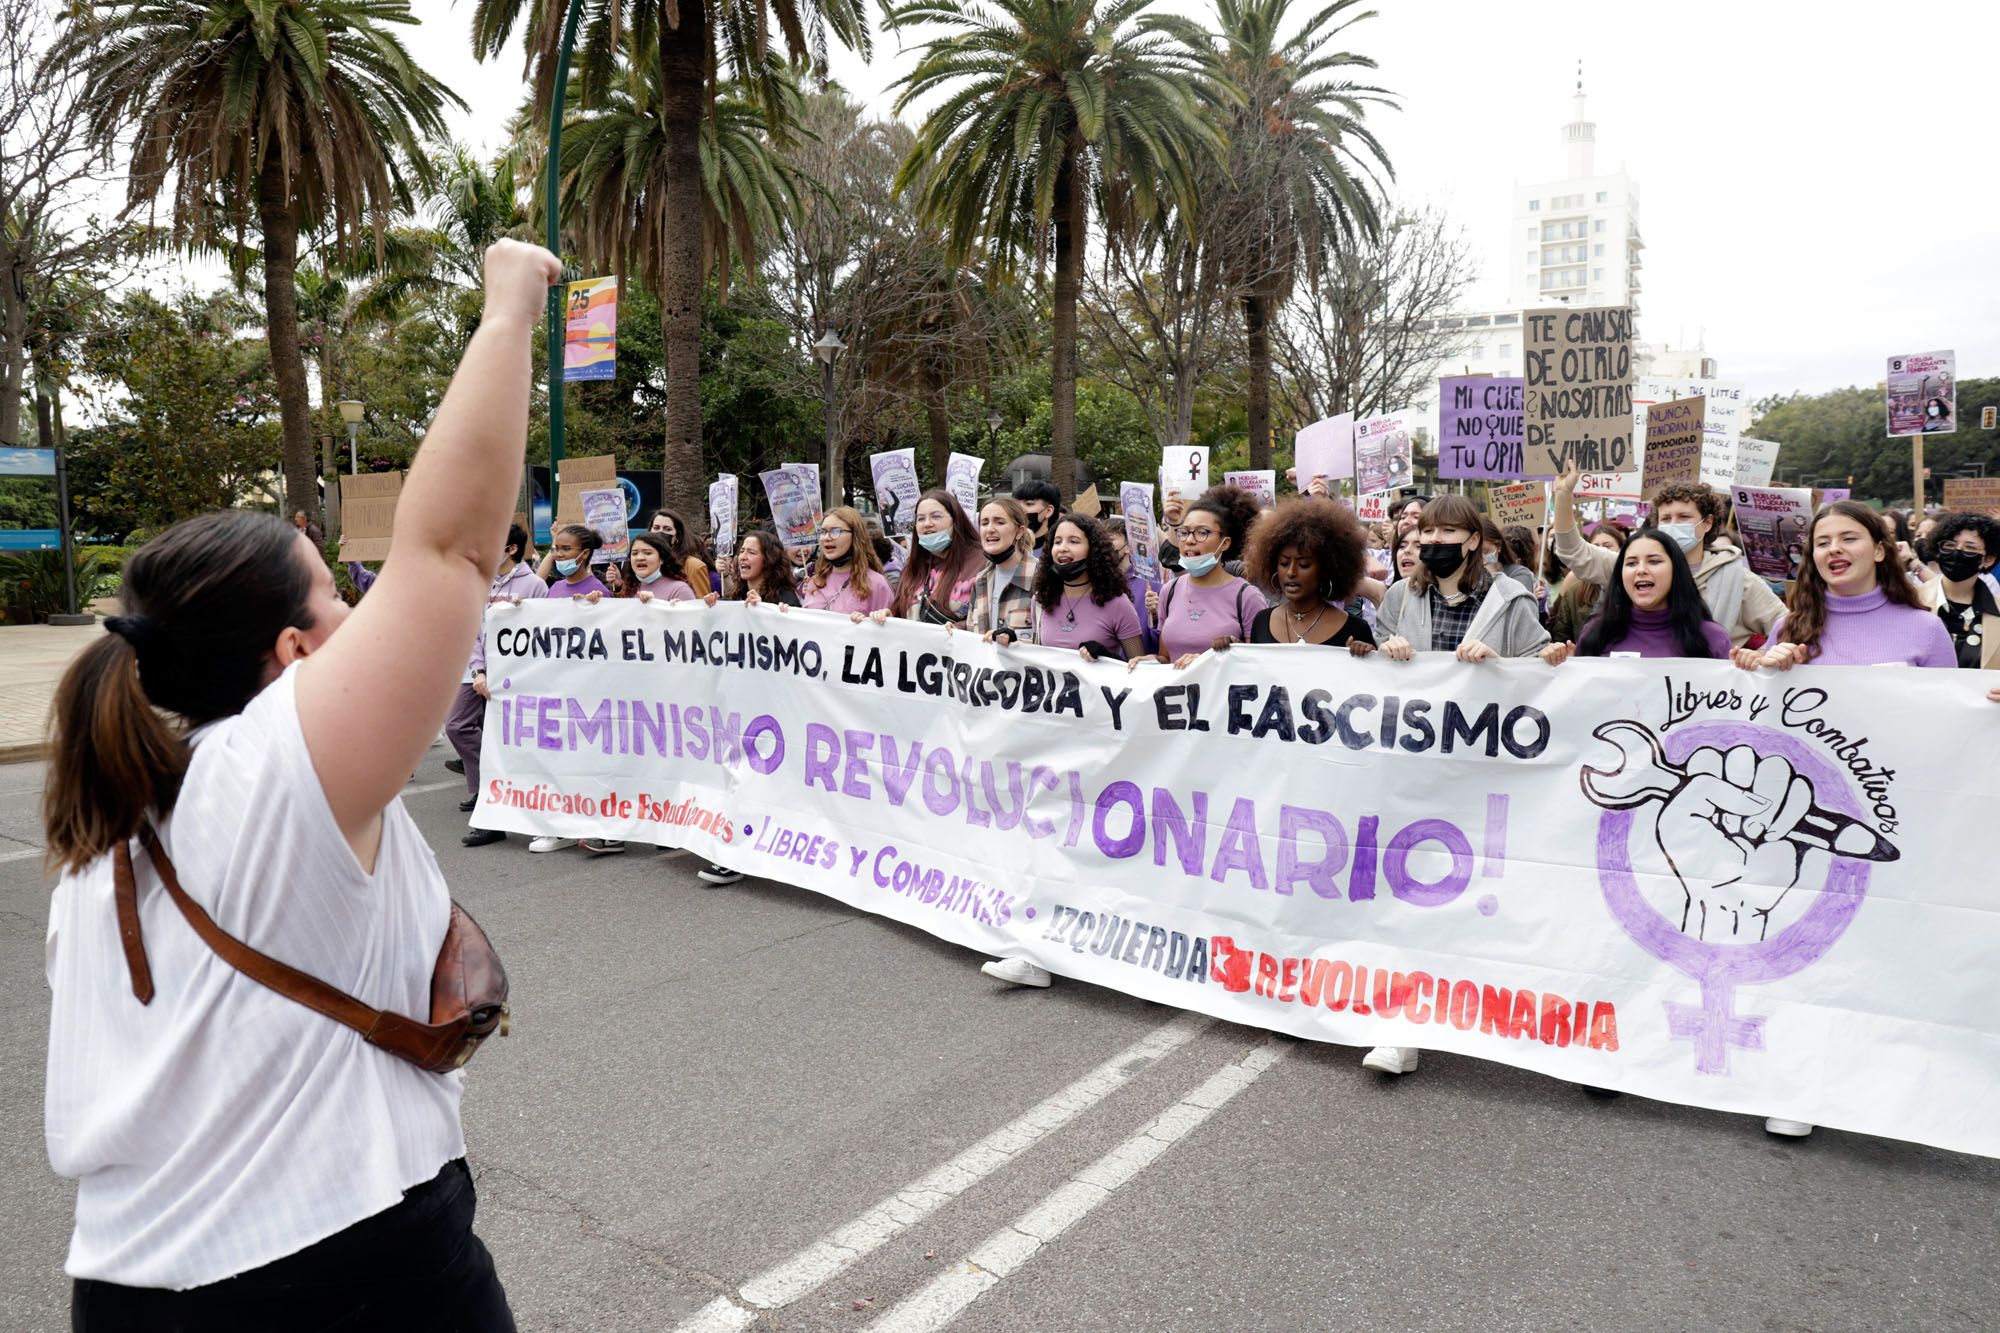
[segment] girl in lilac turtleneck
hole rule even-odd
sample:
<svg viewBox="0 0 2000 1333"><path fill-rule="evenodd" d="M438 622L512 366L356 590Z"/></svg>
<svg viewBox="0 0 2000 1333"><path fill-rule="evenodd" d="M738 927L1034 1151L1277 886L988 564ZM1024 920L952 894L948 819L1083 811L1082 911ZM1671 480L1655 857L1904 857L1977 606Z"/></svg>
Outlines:
<svg viewBox="0 0 2000 1333"><path fill-rule="evenodd" d="M1796 581L1786 613L1773 627L1767 649L1737 649L1732 659L1747 671L1766 666L1782 670L1801 663L1849 666L1891 664L1955 669L1957 660L1951 637L1936 614L1923 606L1916 590L1897 567L1895 547L1873 509L1845 499L1822 506L1805 535L1809 558Z"/></svg>
<svg viewBox="0 0 2000 1333"><path fill-rule="evenodd" d="M1646 527L1632 536L1623 548L1619 577L1609 583L1600 611L1584 627L1575 643L1550 643L1540 654L1549 665L1558 665L1573 654L1588 656L1634 655L1643 657L1726 658L1730 655L1730 638L1721 626L1707 618L1706 605L1679 543L1657 527Z"/></svg>

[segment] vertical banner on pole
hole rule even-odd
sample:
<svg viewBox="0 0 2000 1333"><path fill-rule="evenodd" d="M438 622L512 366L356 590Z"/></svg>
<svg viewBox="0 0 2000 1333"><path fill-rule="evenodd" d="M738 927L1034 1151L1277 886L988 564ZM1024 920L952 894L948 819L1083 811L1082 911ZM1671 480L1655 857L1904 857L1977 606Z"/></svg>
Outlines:
<svg viewBox="0 0 2000 1333"><path fill-rule="evenodd" d="M563 382L609 381L615 378L617 280L611 276L570 283L566 286Z"/></svg>

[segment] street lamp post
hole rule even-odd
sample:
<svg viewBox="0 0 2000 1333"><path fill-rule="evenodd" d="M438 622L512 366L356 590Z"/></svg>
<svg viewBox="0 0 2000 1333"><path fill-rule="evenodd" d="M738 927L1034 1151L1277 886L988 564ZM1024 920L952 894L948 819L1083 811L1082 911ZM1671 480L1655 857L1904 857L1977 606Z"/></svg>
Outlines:
<svg viewBox="0 0 2000 1333"><path fill-rule="evenodd" d="M348 433L350 460L350 475L358 475L358 434L364 416L365 406L360 400L345 400L338 403L337 407Z"/></svg>
<svg viewBox="0 0 2000 1333"><path fill-rule="evenodd" d="M988 449L989 457L994 451L997 440L997 431L1004 422L1004 419L997 409L990 409L985 419L989 434L988 441Z"/></svg>
<svg viewBox="0 0 2000 1333"><path fill-rule="evenodd" d="M830 510L838 505L840 488L837 472L836 441L836 425L834 409L834 362L846 345L834 330L828 329L813 346L813 354L822 363L822 382L825 425L824 448L822 467L825 508Z"/></svg>

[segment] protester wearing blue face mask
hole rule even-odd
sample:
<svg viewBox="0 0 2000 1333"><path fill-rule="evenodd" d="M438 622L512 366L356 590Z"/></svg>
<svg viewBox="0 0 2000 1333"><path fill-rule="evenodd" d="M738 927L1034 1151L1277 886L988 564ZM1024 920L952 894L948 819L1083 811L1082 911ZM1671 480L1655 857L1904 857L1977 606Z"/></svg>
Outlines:
<svg viewBox="0 0 2000 1333"><path fill-rule="evenodd" d="M1767 637L1786 609L1764 580L1751 573L1740 551L1720 539L1723 499L1714 489L1700 482L1672 484L1662 488L1653 500L1653 522L1681 546L1711 619L1726 630L1734 646L1741 647L1752 637ZM1614 553L1584 541L1577 530L1573 495L1581 473L1573 469L1556 479L1553 548L1575 577L1603 589L1610 584L1619 563Z"/></svg>
<svg viewBox="0 0 2000 1333"><path fill-rule="evenodd" d="M971 613L976 577L988 565L977 532L952 493L939 488L923 492L914 511L915 544L888 611L872 614L878 622L894 616L965 629Z"/></svg>
<svg viewBox="0 0 2000 1333"><path fill-rule="evenodd" d="M591 556L602 547L602 537L594 530L579 523L562 527L554 534L550 549L537 572L549 582L549 597L571 596L595 600L609 595L609 590L591 571Z"/></svg>

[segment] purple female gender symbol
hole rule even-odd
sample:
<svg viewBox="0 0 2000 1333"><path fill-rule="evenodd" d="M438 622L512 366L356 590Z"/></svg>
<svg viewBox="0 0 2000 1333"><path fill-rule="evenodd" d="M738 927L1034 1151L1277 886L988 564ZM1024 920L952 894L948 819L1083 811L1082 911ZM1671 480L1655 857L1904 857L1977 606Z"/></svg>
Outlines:
<svg viewBox="0 0 2000 1333"><path fill-rule="evenodd" d="M1777 980L1794 974L1821 957L1848 927L1867 893L1871 866L1865 861L1835 855L1814 903L1798 920L1772 938L1752 944L1711 944L1690 937L1673 927L1641 894L1630 861L1631 810L1607 810L1600 818L1597 865L1607 904L1623 930L1651 955L1688 976L1702 988L1699 1006L1666 1001L1669 1032L1675 1038L1693 1041L1697 1073L1727 1074L1729 1049L1763 1050L1763 1016L1738 1016L1733 1009L1734 987ZM1739 745L1751 745L1759 754L1783 756L1813 786L1815 803L1830 811L1865 820L1844 773L1794 737L1771 728L1731 722L1695 724L1662 739L1666 759L1680 766L1703 744L1725 752Z"/></svg>

